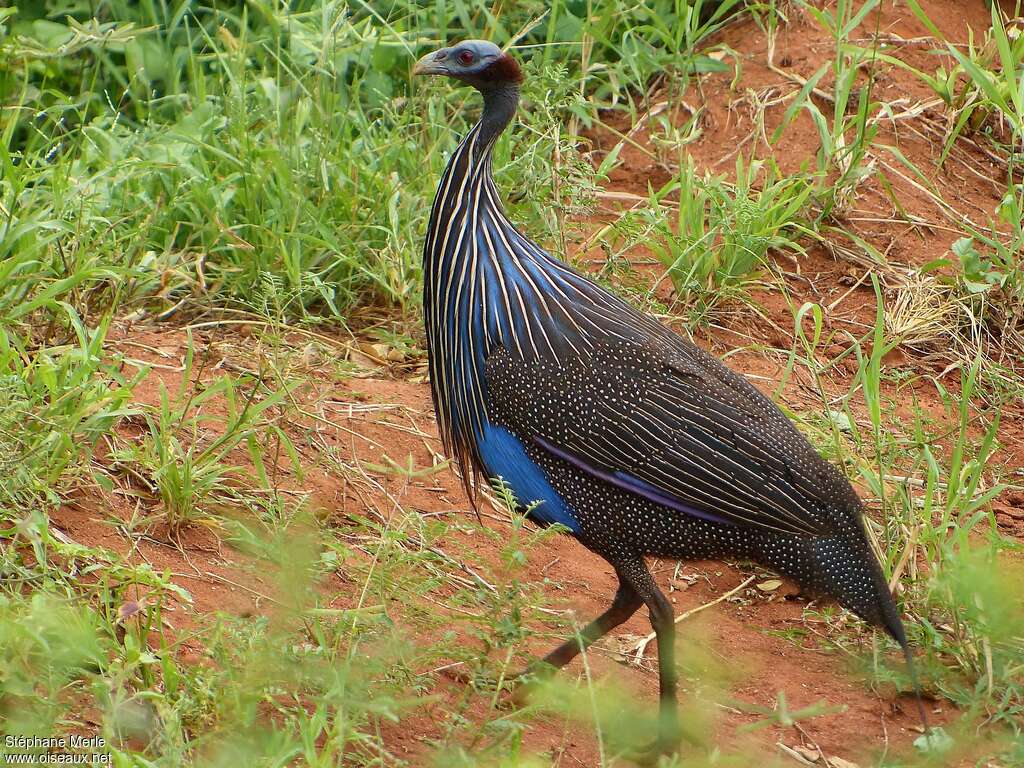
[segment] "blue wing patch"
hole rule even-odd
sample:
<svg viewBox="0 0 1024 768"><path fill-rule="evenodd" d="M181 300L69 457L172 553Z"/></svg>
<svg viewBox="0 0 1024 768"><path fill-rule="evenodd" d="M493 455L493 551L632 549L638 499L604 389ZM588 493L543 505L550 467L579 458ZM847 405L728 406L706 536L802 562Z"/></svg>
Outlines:
<svg viewBox="0 0 1024 768"><path fill-rule="evenodd" d="M530 516L540 522L548 525L556 523L564 525L574 533L580 533L580 527L560 497L547 480L542 470L527 454L521 441L505 428L492 425L485 425L481 436L477 443L478 452L489 474L494 477L500 477L511 490L518 502L524 506L539 502L530 512Z"/></svg>

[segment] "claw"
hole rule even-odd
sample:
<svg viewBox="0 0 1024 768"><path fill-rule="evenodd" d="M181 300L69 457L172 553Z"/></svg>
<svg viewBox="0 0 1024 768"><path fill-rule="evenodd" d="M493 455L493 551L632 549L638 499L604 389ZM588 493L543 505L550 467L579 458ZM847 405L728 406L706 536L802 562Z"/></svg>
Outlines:
<svg viewBox="0 0 1024 768"><path fill-rule="evenodd" d="M645 747L628 751L624 756L640 766L657 766L661 757L670 757L679 753L679 738L660 735L656 739Z"/></svg>
<svg viewBox="0 0 1024 768"><path fill-rule="evenodd" d="M525 707L537 683L550 677L556 670L548 664L537 661L517 673L503 677L500 681L503 689L502 697L506 705L511 704L518 708ZM464 686L472 686L480 690L493 690L499 685L499 680L493 677L469 671L464 668L449 667L440 671L441 675Z"/></svg>

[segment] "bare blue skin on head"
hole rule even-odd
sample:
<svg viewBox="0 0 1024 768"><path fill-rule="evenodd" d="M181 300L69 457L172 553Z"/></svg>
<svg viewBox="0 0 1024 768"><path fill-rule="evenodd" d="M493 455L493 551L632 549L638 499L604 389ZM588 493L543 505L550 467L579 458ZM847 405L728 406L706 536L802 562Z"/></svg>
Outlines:
<svg viewBox="0 0 1024 768"><path fill-rule="evenodd" d="M418 60L412 70L412 75L441 75L456 79L477 89L484 97L484 109L481 120L481 138L487 143L494 139L512 119L518 104L519 86L523 78L518 62L510 55L492 42L481 40L467 40L428 54Z"/></svg>
<svg viewBox="0 0 1024 768"><path fill-rule="evenodd" d="M440 75L452 77L474 85L483 78L483 74L492 64L506 55L499 47L490 41L476 40L467 40L450 47L440 49L421 58L414 66L413 75Z"/></svg>

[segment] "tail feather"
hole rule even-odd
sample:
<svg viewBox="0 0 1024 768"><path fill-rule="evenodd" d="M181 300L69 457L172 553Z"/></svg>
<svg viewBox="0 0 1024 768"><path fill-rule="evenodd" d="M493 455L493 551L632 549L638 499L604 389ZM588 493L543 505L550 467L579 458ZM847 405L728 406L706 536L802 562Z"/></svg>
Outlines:
<svg viewBox="0 0 1024 768"><path fill-rule="evenodd" d="M913 685L918 712L925 734L929 732L929 727L927 715L923 700L912 649L907 640L903 624L896 611L895 604L890 595L889 597L887 609L882 611L884 629L897 641L903 652L909 676Z"/></svg>
<svg viewBox="0 0 1024 768"><path fill-rule="evenodd" d="M929 725L925 707L922 696L921 689L914 662L912 650L905 641L901 645L905 658L909 676L914 687L915 694L915 698L922 726L926 734L929 732Z"/></svg>
<svg viewBox="0 0 1024 768"><path fill-rule="evenodd" d="M869 623L884 629L900 645L905 658L909 675L914 688L918 711L924 730L928 731L927 717L912 652L895 602L879 563L869 545L863 527L858 522L857 526L851 526L844 536L816 541L812 545L817 568L813 578L819 590L834 597L843 605Z"/></svg>

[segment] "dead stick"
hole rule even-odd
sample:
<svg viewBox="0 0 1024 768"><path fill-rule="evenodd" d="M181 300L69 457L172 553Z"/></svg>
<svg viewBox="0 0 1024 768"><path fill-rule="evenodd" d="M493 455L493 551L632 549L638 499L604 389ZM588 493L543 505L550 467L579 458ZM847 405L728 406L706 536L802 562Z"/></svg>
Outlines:
<svg viewBox="0 0 1024 768"><path fill-rule="evenodd" d="M676 617L674 621L677 624L690 617L727 599L740 591L751 583L757 576L752 575L733 589L710 602L685 612ZM647 645L656 638L656 633L652 632L635 645L634 663L639 664L643 658Z"/></svg>

